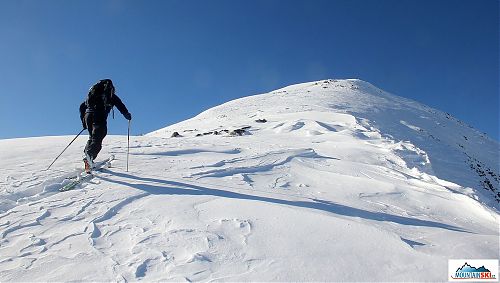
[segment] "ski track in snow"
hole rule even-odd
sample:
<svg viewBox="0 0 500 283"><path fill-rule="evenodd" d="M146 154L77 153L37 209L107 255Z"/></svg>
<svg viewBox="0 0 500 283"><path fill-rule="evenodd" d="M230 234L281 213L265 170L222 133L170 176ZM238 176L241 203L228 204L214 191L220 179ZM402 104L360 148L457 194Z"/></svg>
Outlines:
<svg viewBox="0 0 500 283"><path fill-rule="evenodd" d="M385 281L390 272L392 280L443 281L446 276L448 258L498 257L498 206L484 199L489 195L467 181L463 184L451 182L461 180L456 173L441 168L445 163L455 170L464 167L453 158L466 158L457 148L445 152L450 159L435 154L447 138L433 129L453 126L458 122L429 108L385 94L366 83L346 80L317 82L289 87L264 95L237 100L211 109L194 118L163 129L144 137L131 137L131 171L124 173L126 146L125 137L111 136L106 138L101 156L116 155L111 167L96 173L93 179L68 192L59 193L67 178L76 174L85 137L80 137L51 171L42 170L65 144L69 137L54 137L0 141L0 157L8 167L0 169L0 281L138 281L365 281ZM244 136L208 135L197 137L199 133L249 126ZM399 111L408 111L406 116L392 119L393 114L381 115L389 105ZM345 103L353 92L366 100L355 105ZM400 139L391 127L415 136L415 140ZM484 165L490 164L481 152L469 153ZM355 274L344 271L354 265L364 269ZM40 155L40 162L30 162L31 152ZM469 133L468 140L488 141ZM174 129L184 137L168 138ZM253 122L258 118L267 118L265 123ZM461 171L468 178L475 172Z"/></svg>

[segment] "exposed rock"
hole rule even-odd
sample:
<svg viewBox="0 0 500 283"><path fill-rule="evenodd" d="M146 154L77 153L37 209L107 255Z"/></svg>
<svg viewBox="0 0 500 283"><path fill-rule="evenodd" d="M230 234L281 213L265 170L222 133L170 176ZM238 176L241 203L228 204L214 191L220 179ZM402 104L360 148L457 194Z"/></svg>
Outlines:
<svg viewBox="0 0 500 283"><path fill-rule="evenodd" d="M245 129L241 128L242 129L236 129L231 131L230 134L230 135L235 136L241 136L246 132Z"/></svg>

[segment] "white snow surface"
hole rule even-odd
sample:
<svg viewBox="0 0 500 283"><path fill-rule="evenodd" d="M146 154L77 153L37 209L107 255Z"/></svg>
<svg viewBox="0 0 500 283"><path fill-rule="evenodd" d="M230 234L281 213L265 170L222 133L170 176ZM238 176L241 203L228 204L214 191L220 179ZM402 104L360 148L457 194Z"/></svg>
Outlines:
<svg viewBox="0 0 500 283"><path fill-rule="evenodd" d="M499 143L449 115L413 101L389 94L361 80L327 80L295 85L264 94L241 98L210 109L193 118L142 136L131 137L130 168L126 173L127 136L107 136L98 160L116 155L111 167L95 173L94 179L68 192L57 192L79 169L86 136L80 137L50 170L44 170L73 137L67 136L0 140L0 281L371 281L447 281L448 258L499 258ZM230 131L243 128L243 135L231 135ZM182 137L170 137L176 131Z"/></svg>

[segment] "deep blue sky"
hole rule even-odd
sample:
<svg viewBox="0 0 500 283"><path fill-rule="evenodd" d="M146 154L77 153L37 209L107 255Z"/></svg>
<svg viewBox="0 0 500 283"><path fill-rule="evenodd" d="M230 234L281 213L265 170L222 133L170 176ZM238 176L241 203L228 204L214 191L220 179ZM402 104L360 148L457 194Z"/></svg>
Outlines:
<svg viewBox="0 0 500 283"><path fill-rule="evenodd" d="M499 2L495 0L309 0L295 1L291 0L161 1L0 0L0 138L54 135L75 135L80 129L78 107L92 84L100 78L113 78L118 93L133 115L132 133L142 134L191 117L208 108L239 97L266 92L291 84L328 78L360 78L392 93L413 99L449 113L498 140L499 132ZM127 122L119 115L108 124L110 134L126 134Z"/></svg>

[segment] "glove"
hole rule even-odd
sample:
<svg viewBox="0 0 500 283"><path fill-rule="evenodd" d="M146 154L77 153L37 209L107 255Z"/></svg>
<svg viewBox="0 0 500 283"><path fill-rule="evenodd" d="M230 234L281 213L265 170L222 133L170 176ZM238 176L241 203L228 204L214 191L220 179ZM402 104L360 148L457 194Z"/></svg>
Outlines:
<svg viewBox="0 0 500 283"><path fill-rule="evenodd" d="M85 120L82 120L82 123L83 129L87 129L87 126Z"/></svg>
<svg viewBox="0 0 500 283"><path fill-rule="evenodd" d="M132 118L130 113L127 113L123 115L127 120L131 120L131 118Z"/></svg>

